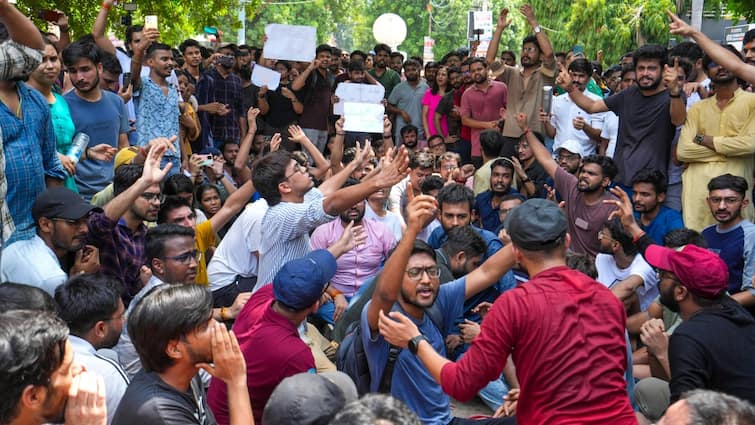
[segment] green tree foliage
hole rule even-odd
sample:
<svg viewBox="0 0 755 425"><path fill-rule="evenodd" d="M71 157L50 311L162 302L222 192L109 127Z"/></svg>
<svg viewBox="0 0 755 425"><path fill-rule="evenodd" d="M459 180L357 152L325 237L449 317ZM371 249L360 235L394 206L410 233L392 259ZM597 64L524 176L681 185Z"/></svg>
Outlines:
<svg viewBox="0 0 755 425"><path fill-rule="evenodd" d="M157 15L162 40L171 44L178 44L181 40L202 32L202 28L206 25L215 25L219 23L218 16L237 15L240 5L240 0L132 0L139 6L133 16L133 23L142 23L144 15ZM78 37L90 33L95 19L100 9L101 0L19 0L18 7L25 15L33 17L39 28L46 29L46 22L36 17L39 10L44 9L57 9L66 13L69 17L69 23L72 33L72 37ZM120 17L128 15L119 5L111 10L109 18L109 28L121 37L126 28L120 24ZM244 5L251 10L263 0L254 0Z"/></svg>

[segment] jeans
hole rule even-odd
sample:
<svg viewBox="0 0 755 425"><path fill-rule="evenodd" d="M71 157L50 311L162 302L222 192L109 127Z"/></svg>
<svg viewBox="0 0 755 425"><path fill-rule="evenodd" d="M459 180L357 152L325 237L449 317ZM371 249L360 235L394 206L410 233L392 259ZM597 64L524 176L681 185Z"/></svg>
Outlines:
<svg viewBox="0 0 755 425"><path fill-rule="evenodd" d="M328 132L325 130L321 130L306 128L302 128L303 131L313 144L317 147L320 152L324 152L327 145L328 137Z"/></svg>
<svg viewBox="0 0 755 425"><path fill-rule="evenodd" d="M335 311L335 305L334 301L331 301L321 305L317 312L314 315L322 319L328 323L334 326L334 321L333 319ZM348 303L352 297L346 296L344 295Z"/></svg>

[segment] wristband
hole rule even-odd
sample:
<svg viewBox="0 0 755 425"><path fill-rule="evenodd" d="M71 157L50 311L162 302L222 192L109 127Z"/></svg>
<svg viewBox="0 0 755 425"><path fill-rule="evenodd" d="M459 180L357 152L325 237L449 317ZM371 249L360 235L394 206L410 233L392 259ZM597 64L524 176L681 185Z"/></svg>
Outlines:
<svg viewBox="0 0 755 425"><path fill-rule="evenodd" d="M334 288L331 288L329 292L329 293L333 299L334 298L340 295L342 295L344 294L340 291Z"/></svg>
<svg viewBox="0 0 755 425"><path fill-rule="evenodd" d="M104 1L101 6L101 8L107 11L110 11L111 6L107 4Z"/></svg>
<svg viewBox="0 0 755 425"><path fill-rule="evenodd" d="M531 178L527 177L525 179L521 179L522 183L524 184L528 182L531 182L532 181Z"/></svg>
<svg viewBox="0 0 755 425"><path fill-rule="evenodd" d="M669 97L674 98L680 98L681 96L681 91L679 92L675 95L671 94L671 92L669 92Z"/></svg>
<svg viewBox="0 0 755 425"><path fill-rule="evenodd" d="M383 134L383 138L392 138L392 134Z"/></svg>
<svg viewBox="0 0 755 425"><path fill-rule="evenodd" d="M633 243L637 243L639 240L641 238L646 235L646 232L642 231L642 232L637 235L638 236L633 237L632 241Z"/></svg>
<svg viewBox="0 0 755 425"><path fill-rule="evenodd" d="M221 321L225 321L227 320L225 316L225 312L226 308L225 307L221 307L220 312Z"/></svg>
<svg viewBox="0 0 755 425"><path fill-rule="evenodd" d="M340 136L344 136L345 134L345 132L341 132L341 133L336 132L336 135Z"/></svg>

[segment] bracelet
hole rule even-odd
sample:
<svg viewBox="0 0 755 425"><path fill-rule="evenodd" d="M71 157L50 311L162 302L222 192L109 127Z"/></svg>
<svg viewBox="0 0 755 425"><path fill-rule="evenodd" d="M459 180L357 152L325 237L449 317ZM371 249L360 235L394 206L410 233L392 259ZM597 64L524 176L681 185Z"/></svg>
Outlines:
<svg viewBox="0 0 755 425"><path fill-rule="evenodd" d="M225 321L227 320L225 315L226 307L221 307L220 312L221 321Z"/></svg>
<svg viewBox="0 0 755 425"><path fill-rule="evenodd" d="M524 184L532 181L531 178L527 177L525 179L521 179L522 183Z"/></svg>
<svg viewBox="0 0 755 425"><path fill-rule="evenodd" d="M383 138L392 138L392 134L383 134Z"/></svg>
<svg viewBox="0 0 755 425"><path fill-rule="evenodd" d="M637 236L633 237L632 241L633 243L637 243L639 240L641 238L646 235L646 233L645 231L641 231Z"/></svg>
<svg viewBox="0 0 755 425"><path fill-rule="evenodd" d="M340 132L342 133L336 132L336 135L340 136L344 136L345 134L345 132Z"/></svg>
<svg viewBox="0 0 755 425"><path fill-rule="evenodd" d="M530 128L527 128L527 129L523 131L522 136L524 136L530 133Z"/></svg>
<svg viewBox="0 0 755 425"><path fill-rule="evenodd" d="M669 97L674 98L680 98L681 96L681 91L675 95L671 94L670 90L669 93Z"/></svg>
<svg viewBox="0 0 755 425"><path fill-rule="evenodd" d="M101 6L101 8L107 11L110 11L111 6L107 4L104 1Z"/></svg>
<svg viewBox="0 0 755 425"><path fill-rule="evenodd" d="M340 295L342 295L344 294L340 291L334 288L331 288L329 294L330 294L332 298L334 298Z"/></svg>

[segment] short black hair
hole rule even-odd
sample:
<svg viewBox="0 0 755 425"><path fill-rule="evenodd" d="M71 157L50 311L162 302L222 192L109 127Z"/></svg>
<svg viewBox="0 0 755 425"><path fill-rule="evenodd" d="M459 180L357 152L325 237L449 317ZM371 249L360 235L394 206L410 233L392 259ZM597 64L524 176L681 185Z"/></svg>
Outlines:
<svg viewBox="0 0 755 425"><path fill-rule="evenodd" d="M190 47L195 47L201 51L201 46L198 41L195 40L190 38L183 41L178 47L182 54L185 54L186 49Z"/></svg>
<svg viewBox="0 0 755 425"><path fill-rule="evenodd" d="M191 179L187 176L181 173L176 173L166 178L163 184L163 194L169 196L174 195L178 195L181 193L191 193L193 197L194 189L194 185Z"/></svg>
<svg viewBox="0 0 755 425"><path fill-rule="evenodd" d="M402 136L411 132L419 133L418 132L418 128L412 124L405 124L400 130L400 135Z"/></svg>
<svg viewBox="0 0 755 425"><path fill-rule="evenodd" d="M134 33L143 31L143 25L131 25L126 28L125 33L125 42L127 46L133 41L133 37Z"/></svg>
<svg viewBox="0 0 755 425"><path fill-rule="evenodd" d="M641 60L658 60L661 67L666 64L667 56L667 50L665 47L655 44L647 44L640 47L632 53L633 64L636 69L637 63Z"/></svg>
<svg viewBox="0 0 755 425"><path fill-rule="evenodd" d="M694 66L692 60L684 56L670 54L667 60L667 64L673 65L676 60L680 68L684 71L685 79L688 80Z"/></svg>
<svg viewBox="0 0 755 425"><path fill-rule="evenodd" d="M743 45L748 43L755 39L755 28L748 30L743 37L743 42L742 40Z"/></svg>
<svg viewBox="0 0 755 425"><path fill-rule="evenodd" d="M170 239L178 237L182 237L195 238L195 232L193 228L174 224L164 223L166 224L160 224L154 227L150 228L147 232L145 240L145 254L147 264L151 264L152 260L156 258L161 258L165 253L165 242Z"/></svg>
<svg viewBox="0 0 755 425"><path fill-rule="evenodd" d="M522 46L529 43L534 44L537 48L539 53L542 53L542 50L535 35L529 35L525 37L524 37L522 41Z"/></svg>
<svg viewBox="0 0 755 425"><path fill-rule="evenodd" d="M432 190L441 190L445 183L441 177L436 175L431 175L422 180L420 185L420 189L421 193L425 194L429 194Z"/></svg>
<svg viewBox="0 0 755 425"><path fill-rule="evenodd" d="M57 287L55 293L55 300L59 306L60 316L68 325L72 334L81 337L91 330L97 322L110 320L121 304L121 297L122 287L117 279L97 273L99 274L80 274L70 279L64 284Z"/></svg>
<svg viewBox="0 0 755 425"><path fill-rule="evenodd" d="M467 204L471 213L475 200L474 192L469 188L464 185L456 183L452 183L444 186L440 191L437 197L439 207L442 212L443 206L445 204L453 205L458 204Z"/></svg>
<svg viewBox="0 0 755 425"><path fill-rule="evenodd" d="M197 204L201 206L201 199L205 192L214 190L220 198L220 191L218 187L212 184L208 183L204 183L197 187L195 192L195 196L194 198ZM202 210L206 213L207 211Z"/></svg>
<svg viewBox="0 0 755 425"><path fill-rule="evenodd" d="M505 55L509 55L514 58L515 61L517 57L515 52L511 50L505 50L500 53L499 57L501 57L501 58Z"/></svg>
<svg viewBox="0 0 755 425"><path fill-rule="evenodd" d="M379 43L374 46L373 50L376 54L382 51L386 53L390 56L390 55L392 51L390 47L386 44L383 43Z"/></svg>
<svg viewBox="0 0 755 425"><path fill-rule="evenodd" d="M88 59L95 65L101 64L102 58L102 51L95 43L83 40L77 40L69 45L63 50L62 55L63 64L66 66L73 66L75 62L81 59Z"/></svg>
<svg viewBox="0 0 755 425"><path fill-rule="evenodd" d="M593 74L593 67L590 61L584 58L575 58L570 64L567 71L576 72L581 72L589 76Z"/></svg>
<svg viewBox="0 0 755 425"><path fill-rule="evenodd" d="M484 58L479 57L475 57L470 59L469 64L470 66L475 63L479 63L485 68L489 67L488 66L488 63L486 62Z"/></svg>
<svg viewBox="0 0 755 425"><path fill-rule="evenodd" d="M566 256L566 266L572 269L579 271L593 279L597 279L598 274L594 258L588 254L582 253L578 253L568 250Z"/></svg>
<svg viewBox="0 0 755 425"><path fill-rule="evenodd" d="M669 53L670 56L679 56L684 57L692 61L695 61L703 58L703 52L699 45L691 41L683 41L672 48Z"/></svg>
<svg viewBox="0 0 755 425"><path fill-rule="evenodd" d="M119 167L115 170L113 182L113 190L114 196L117 196L126 190L136 182L141 176L143 172L143 165L127 164Z"/></svg>
<svg viewBox="0 0 755 425"><path fill-rule="evenodd" d="M350 60L348 68L348 72L357 71L363 71L365 70L363 61L358 59L354 59L356 60Z"/></svg>
<svg viewBox="0 0 755 425"><path fill-rule="evenodd" d="M0 385L0 423L9 424L19 415L19 402L25 388L30 385L48 387L52 375L61 365L64 358L69 330L65 323L53 313L44 311L14 310L0 314Z"/></svg>
<svg viewBox="0 0 755 425"><path fill-rule="evenodd" d="M281 197L278 187L285 179L286 169L293 158L290 153L284 150L278 150L262 157L254 164L252 180L255 187L260 194L267 202L271 207L280 203Z"/></svg>
<svg viewBox="0 0 755 425"><path fill-rule="evenodd" d="M469 225L455 227L446 232L447 240L442 244L441 248L446 255L450 258L458 253L463 251L467 257L483 256L487 251L487 246L483 238Z"/></svg>
<svg viewBox="0 0 755 425"><path fill-rule="evenodd" d="M479 139L482 151L486 157L493 158L498 156L505 142L505 140L500 132L492 129L481 131Z"/></svg>
<svg viewBox="0 0 755 425"><path fill-rule="evenodd" d="M342 425L358 425L382 423L396 425L421 425L421 422L415 413L400 400L387 394L370 393L345 405L337 414L330 423Z"/></svg>
<svg viewBox="0 0 755 425"><path fill-rule="evenodd" d="M151 58L157 50L164 50L170 52L172 57L172 50L171 46L167 45L168 44L154 42L147 48L146 55L147 58Z"/></svg>
<svg viewBox="0 0 755 425"><path fill-rule="evenodd" d="M364 52L360 50L354 50L349 54L350 60L354 60L354 57L357 56L361 56L362 60L364 60L366 59L368 55Z"/></svg>
<svg viewBox="0 0 755 425"><path fill-rule="evenodd" d="M327 52L331 54L332 56L333 52L333 48L329 45L325 44L320 44L322 45L317 46L315 54L317 55L322 52Z"/></svg>
<svg viewBox="0 0 755 425"><path fill-rule="evenodd" d="M637 246L633 242L632 236L625 228L618 217L615 217L607 221L604 226L609 232L612 239L618 242L621 246L625 254L630 255L637 254L638 250Z"/></svg>
<svg viewBox="0 0 755 425"><path fill-rule="evenodd" d="M422 67L421 63L415 60L410 58L403 63L403 69L406 70L406 68L411 67L417 68L418 70L422 69Z"/></svg>
<svg viewBox="0 0 755 425"><path fill-rule="evenodd" d="M182 207L186 207L192 210L191 205L183 198L179 196L175 195L165 196L165 200L161 204L158 214L157 219L157 223L160 224L166 223L168 214L174 210Z"/></svg>
<svg viewBox="0 0 755 425"><path fill-rule="evenodd" d="M748 190L748 183L742 176L735 176L729 173L712 178L709 182L707 186L709 192L715 190L719 190L730 189L746 197Z"/></svg>
<svg viewBox="0 0 755 425"><path fill-rule="evenodd" d="M511 171L512 173L512 177L515 170L515 169L512 161L507 158L496 158L498 159L494 160L490 167L491 171L491 175L492 174L492 170L497 167L502 167L507 169Z"/></svg>
<svg viewBox="0 0 755 425"><path fill-rule="evenodd" d="M103 71L105 71L115 75L119 75L123 72L122 67L119 61L115 55L106 52L102 52L101 62L103 66Z"/></svg>
<svg viewBox="0 0 755 425"><path fill-rule="evenodd" d="M166 354L166 347L170 341L179 339L207 324L212 317L212 295L206 287L194 284L169 284L159 286L153 292L149 293L134 306L128 317L128 332L144 368L148 372L162 373L175 362Z"/></svg>
<svg viewBox="0 0 755 425"><path fill-rule="evenodd" d="M632 72L635 72L635 69L633 64L631 65L624 65L621 69L621 75L620 73L622 80L628 73Z"/></svg>
<svg viewBox="0 0 755 425"><path fill-rule="evenodd" d="M640 183L647 183L652 185L656 193L657 194L666 193L668 186L666 176L659 170L652 168L644 168L639 170L632 179L631 184L634 185Z"/></svg>
<svg viewBox="0 0 755 425"><path fill-rule="evenodd" d="M3 282L0 286L0 314L12 310L39 310L57 313L57 305L51 295L38 287L24 284L9 282Z"/></svg>
<svg viewBox="0 0 755 425"><path fill-rule="evenodd" d="M697 231L686 227L681 229L675 229L668 232L663 239L664 246L670 248L678 248L687 245L694 245L703 248L708 248L707 240Z"/></svg>
<svg viewBox="0 0 755 425"><path fill-rule="evenodd" d="M456 73L461 74L461 70L460 67L456 66L452 67L448 67L447 69L447 73L450 77L450 74Z"/></svg>
<svg viewBox="0 0 755 425"><path fill-rule="evenodd" d="M583 158L582 163L582 167L584 164L591 163L596 164L600 166L602 171L601 171L603 176L613 180L616 176L618 172L618 168L612 158L602 155L593 154L587 156Z"/></svg>

